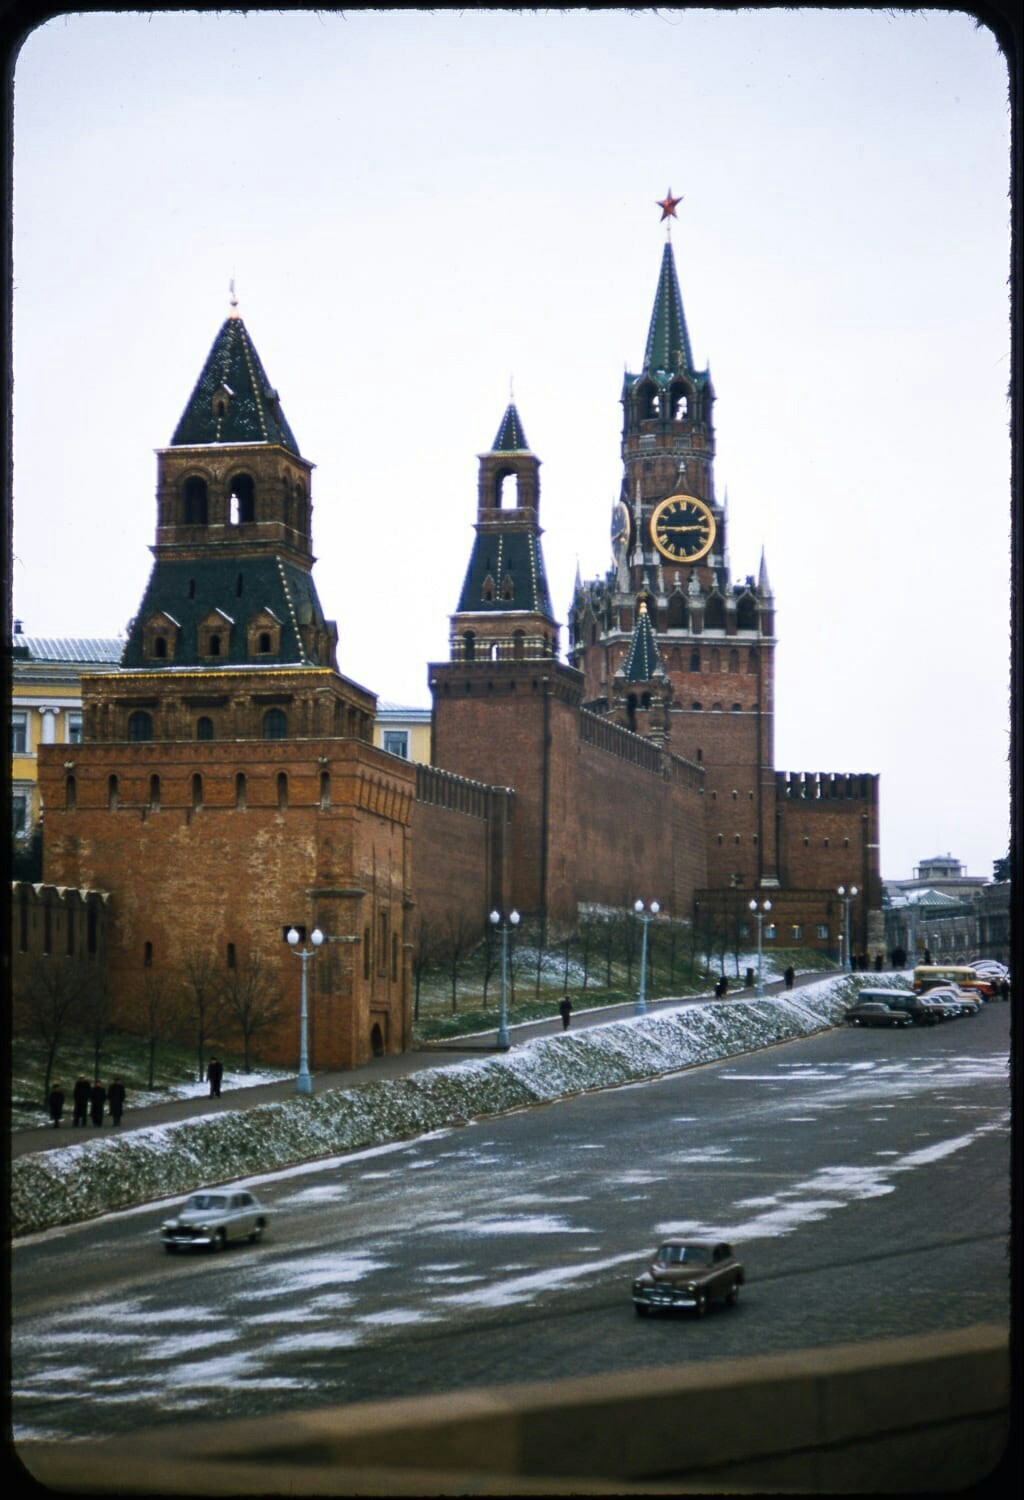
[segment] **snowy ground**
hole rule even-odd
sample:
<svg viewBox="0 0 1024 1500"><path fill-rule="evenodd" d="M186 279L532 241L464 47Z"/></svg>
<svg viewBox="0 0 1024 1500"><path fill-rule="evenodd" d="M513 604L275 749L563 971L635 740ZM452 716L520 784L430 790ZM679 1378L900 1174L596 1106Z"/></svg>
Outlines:
<svg viewBox="0 0 1024 1500"><path fill-rule="evenodd" d="M791 994L681 1004L644 1015L525 1041L505 1053L323 1093L156 1126L17 1158L11 1166L11 1229L16 1236L301 1162L405 1139L446 1126L586 1091L629 1084L810 1034L839 1023L863 982L860 976L835 975Z"/></svg>

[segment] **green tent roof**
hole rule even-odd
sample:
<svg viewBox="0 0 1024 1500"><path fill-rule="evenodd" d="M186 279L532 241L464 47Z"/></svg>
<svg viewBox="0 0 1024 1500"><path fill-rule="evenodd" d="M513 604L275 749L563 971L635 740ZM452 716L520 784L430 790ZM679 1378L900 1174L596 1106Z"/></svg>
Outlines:
<svg viewBox="0 0 1024 1500"><path fill-rule="evenodd" d="M214 342L199 378L171 441L171 446L241 443L280 444L299 456L298 445L281 408L277 392L270 383L241 316L232 315L225 320Z"/></svg>

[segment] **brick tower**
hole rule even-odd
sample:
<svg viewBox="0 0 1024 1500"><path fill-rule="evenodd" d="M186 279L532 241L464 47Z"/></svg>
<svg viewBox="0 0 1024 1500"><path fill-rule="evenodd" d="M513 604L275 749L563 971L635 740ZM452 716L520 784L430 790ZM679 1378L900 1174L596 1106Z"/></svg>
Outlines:
<svg viewBox="0 0 1024 1500"><path fill-rule="evenodd" d="M570 612L570 659L584 676L584 705L596 713L609 714L705 768L706 776L709 885L752 887L777 885L774 759L774 604L763 555L758 575L733 584L728 563L726 506L716 499L714 472L713 388L709 371L694 365L670 236L665 243L641 372L625 374L623 388L622 485L612 516L613 565L603 578L577 585ZM637 672L637 632L642 620L651 638L652 681L636 693L623 690ZM675 213L671 196L663 206L663 218Z"/></svg>
<svg viewBox="0 0 1024 1500"><path fill-rule="evenodd" d="M233 299L169 446L158 450L157 518L152 570L117 672L82 678L83 742L40 757L40 781L45 803L44 873L48 882L114 892L109 949L110 978L119 1011L129 1023L160 983L187 995L191 960L206 962L218 990L248 1004L240 976L258 970L286 1002L259 1038L262 1056L285 1065L296 1057L299 968L281 934L292 925L320 928L330 939L311 966L310 1058L314 1067L358 1065L373 1052L407 1048L411 1027L406 916L411 904L410 841L416 772L372 745L376 697L337 672L337 626L324 617L313 578L310 472Z"/></svg>

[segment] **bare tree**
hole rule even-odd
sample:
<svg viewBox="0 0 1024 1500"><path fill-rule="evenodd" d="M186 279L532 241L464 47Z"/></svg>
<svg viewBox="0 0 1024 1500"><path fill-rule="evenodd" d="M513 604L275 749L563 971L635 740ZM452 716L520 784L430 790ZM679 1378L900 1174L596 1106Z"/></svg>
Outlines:
<svg viewBox="0 0 1024 1500"><path fill-rule="evenodd" d="M98 970L89 974L84 987L81 1006L82 1022L92 1044L93 1052L93 1079L99 1079L104 1041L112 1028L111 1015L111 996L105 972Z"/></svg>
<svg viewBox="0 0 1024 1500"><path fill-rule="evenodd" d="M225 972L222 992L225 1011L237 1028L242 1041L244 1071L250 1072L253 1043L262 1032L279 1024L285 1012L284 999L277 976L272 972L258 951L253 950Z"/></svg>
<svg viewBox="0 0 1024 1500"><path fill-rule="evenodd" d="M411 963L414 982L414 998L413 1017L415 1021L419 1019L422 980L438 958L439 936L435 927L421 916L417 924L412 949Z"/></svg>
<svg viewBox="0 0 1024 1500"><path fill-rule="evenodd" d="M492 979L500 967L500 947L494 925L489 919L485 924L484 933L483 956L483 980L482 999L483 1009L487 1010L489 986Z"/></svg>
<svg viewBox="0 0 1024 1500"><path fill-rule="evenodd" d="M46 1050L45 1074L43 1092L44 1107L50 1091L55 1061L60 1042L71 1026L81 1021L83 1005L90 977L88 967L78 959L38 956L31 959L16 983L13 998L16 1023L20 1031L32 1033L41 1039Z"/></svg>
<svg viewBox="0 0 1024 1500"><path fill-rule="evenodd" d="M200 1082L205 1076L206 1046L223 1013L222 970L211 954L191 952L185 961L185 1008L192 1024L197 1050Z"/></svg>
<svg viewBox="0 0 1024 1500"><path fill-rule="evenodd" d="M182 1005L168 984L164 975L152 969L147 969L144 974L141 1013L148 1054L148 1087L155 1087L155 1058L158 1045L173 1035L182 1019Z"/></svg>
<svg viewBox="0 0 1024 1500"><path fill-rule="evenodd" d="M457 987L459 970L463 961L479 940L479 929L462 910L455 911L449 910L445 918L441 935L440 953L449 969L451 984L451 1007L453 1015L457 1010Z"/></svg>

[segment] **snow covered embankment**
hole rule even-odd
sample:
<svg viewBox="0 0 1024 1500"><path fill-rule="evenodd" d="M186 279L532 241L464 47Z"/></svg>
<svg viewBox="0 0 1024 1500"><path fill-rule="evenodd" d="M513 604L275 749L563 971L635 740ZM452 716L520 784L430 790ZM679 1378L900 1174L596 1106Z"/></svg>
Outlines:
<svg viewBox="0 0 1024 1500"><path fill-rule="evenodd" d="M596 1089L628 1084L811 1034L839 1023L861 982L848 976L833 976L790 995L700 1003L527 1041L510 1051L346 1089L131 1132L124 1135L17 1158L11 1165L11 1229L17 1236L306 1161L416 1136L428 1131Z"/></svg>

